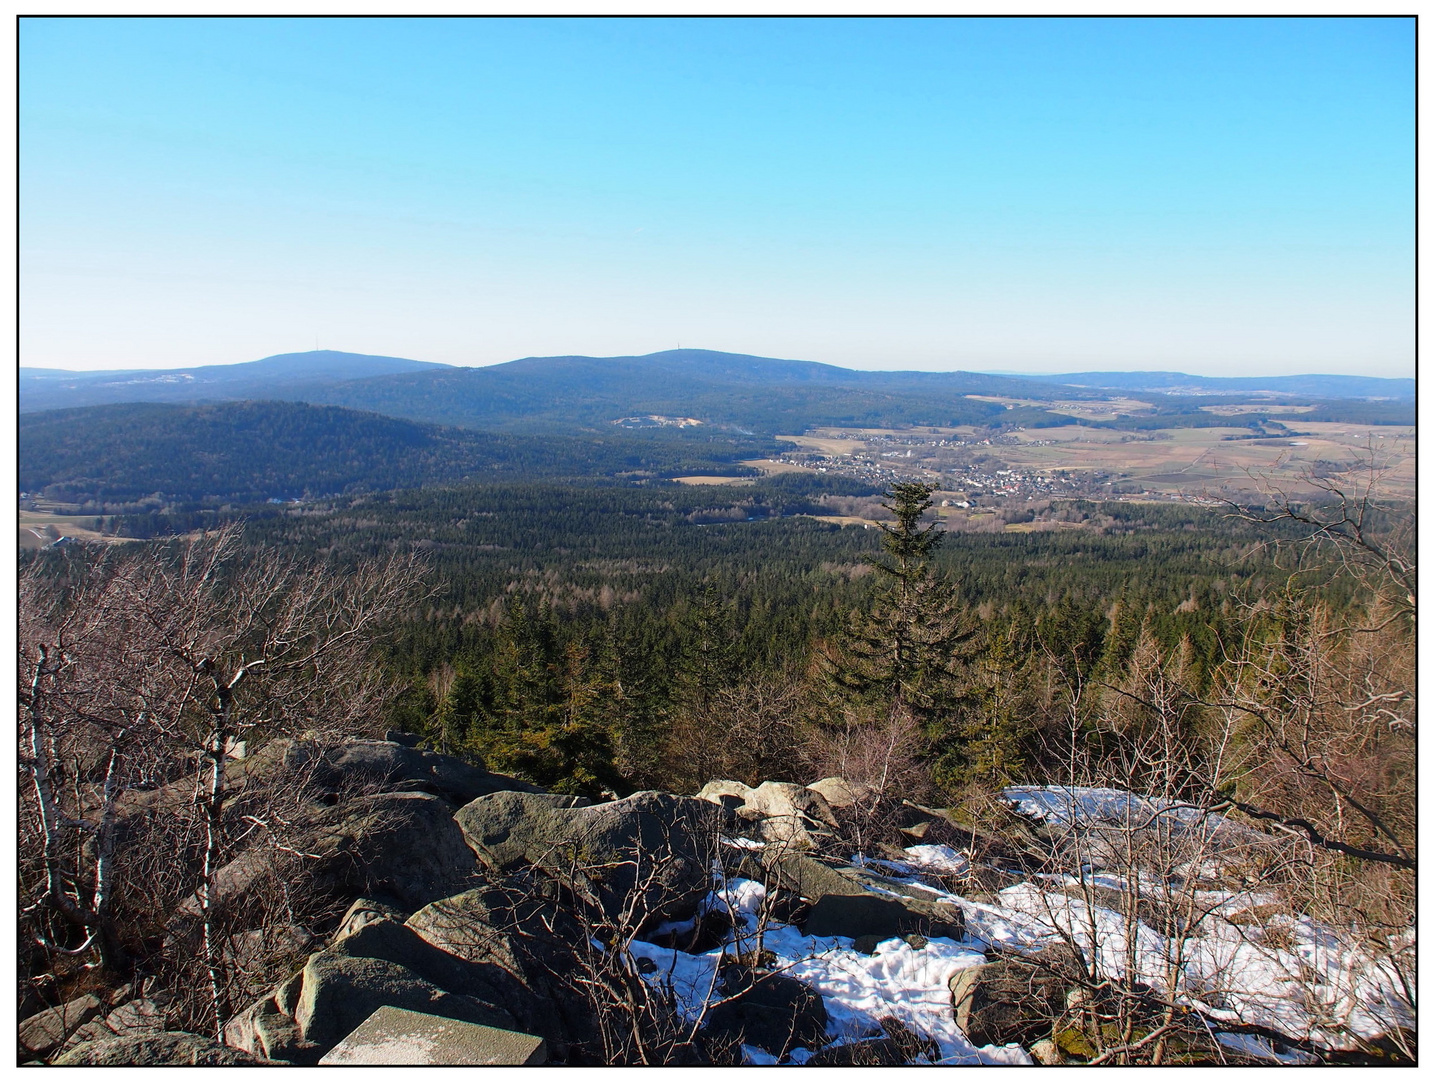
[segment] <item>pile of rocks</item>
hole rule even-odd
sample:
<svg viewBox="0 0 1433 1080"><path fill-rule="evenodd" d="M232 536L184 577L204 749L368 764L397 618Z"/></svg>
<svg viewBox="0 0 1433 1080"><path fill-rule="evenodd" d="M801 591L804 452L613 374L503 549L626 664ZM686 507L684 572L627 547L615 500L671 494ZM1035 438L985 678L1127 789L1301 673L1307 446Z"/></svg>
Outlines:
<svg viewBox="0 0 1433 1080"><path fill-rule="evenodd" d="M314 813L305 842L314 887L352 900L338 927L320 943L300 927L281 928L284 945L296 955L291 973L226 1024L223 1045L191 1033L163 1030L163 1003L136 995L104 1001L88 996L33 1016L22 1025L22 1045L29 1057L72 1063L310 1063L384 1053L427 1054L423 1061L450 1061L463 1050L428 1045L450 1031L455 1046L510 1045L527 1060L594 1064L606 1061L602 1017L576 974L591 970L596 953L635 940L681 942L693 953L718 946L731 923L703 906L714 871L765 882L767 915L815 936L853 938L857 950L871 954L882 940L963 937L961 908L837 857L848 811L867 793L836 777L816 784L711 782L695 798L648 791L603 804L549 792L392 739L351 744L319 757L302 743L276 742L242 763L240 782L262 770L303 764L334 799ZM928 1048L894 1019L885 1035L855 1049L825 1046L827 1017L821 998L800 982L768 969L759 956L721 970L718 996L688 1049L688 1061L739 1060L742 1044L780 1056L802 1047L819 1063L910 1060ZM1005 1003L988 975L952 990L966 1023L977 1029ZM255 874L250 855L242 855L219 874L219 893L239 905ZM344 1041L385 1008L377 1036L366 1027L352 1046ZM176 913L176 934L197 915L192 903ZM922 835L936 819L925 812L913 815ZM277 948L267 936L232 948Z"/></svg>

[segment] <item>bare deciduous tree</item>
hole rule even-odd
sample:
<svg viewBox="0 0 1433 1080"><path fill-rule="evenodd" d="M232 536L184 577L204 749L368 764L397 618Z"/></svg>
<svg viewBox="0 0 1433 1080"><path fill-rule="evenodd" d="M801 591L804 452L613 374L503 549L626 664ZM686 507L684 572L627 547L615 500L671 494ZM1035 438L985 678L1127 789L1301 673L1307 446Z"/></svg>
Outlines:
<svg viewBox="0 0 1433 1080"><path fill-rule="evenodd" d="M116 964L115 877L132 868L116 844L127 793L155 788L172 792L149 809L150 838L169 850L170 867L196 894L203 925L202 951L216 1032L228 1017L221 905L214 888L217 873L244 838L266 824L262 813L229 814L228 760L280 733L355 734L379 723L388 692L370 665L370 648L381 626L415 595L423 569L412 555L396 555L344 573L279 552L245 550L239 526L231 526L171 548L111 549L92 563L73 557L59 578L54 566L33 562L22 575L20 596L21 768L25 775L21 874L29 923L49 953L97 954L100 962ZM56 933L55 917L85 933ZM186 800L172 794L183 784L191 791ZM126 820L130 833L145 830Z"/></svg>
<svg viewBox="0 0 1433 1080"><path fill-rule="evenodd" d="M736 685L716 688L705 699L682 708L674 718L663 751L669 772L694 791L712 779L735 779L754 786L768 779L794 778L798 765L792 755L802 691L799 681L785 672L752 675Z"/></svg>
<svg viewBox="0 0 1433 1080"><path fill-rule="evenodd" d="M1317 494L1302 497L1270 476L1255 476L1264 502L1262 507L1245 506L1223 499L1230 516L1260 524L1287 523L1294 527L1294 537L1269 542L1281 553L1291 556L1296 567L1327 566L1346 574L1381 599L1390 617L1411 616L1417 608L1416 503L1389 498L1390 477L1405 455L1396 439L1388 449L1381 449L1371 434L1367 446L1355 452L1353 460L1331 470L1308 466L1299 472L1297 481Z"/></svg>

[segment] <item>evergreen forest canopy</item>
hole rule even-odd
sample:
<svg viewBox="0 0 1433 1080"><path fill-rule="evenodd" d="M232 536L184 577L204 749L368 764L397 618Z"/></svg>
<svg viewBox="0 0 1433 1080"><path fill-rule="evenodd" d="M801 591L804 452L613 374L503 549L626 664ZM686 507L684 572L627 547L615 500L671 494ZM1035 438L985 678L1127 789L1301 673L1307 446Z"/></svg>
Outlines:
<svg viewBox="0 0 1433 1080"><path fill-rule="evenodd" d="M553 787L585 792L700 786L707 778L685 757L715 732L742 730L744 744L709 749L714 761L746 780L799 778L812 765L791 750L832 706L821 667L859 621L882 610L881 530L838 526L808 517L813 498L851 482L801 475L763 479L746 487L635 487L603 481L529 481L359 494L306 506L249 508L246 538L253 545L319 556L343 568L397 549L423 552L436 590L386 647L389 676L408 687L394 719L447 750L465 752ZM1307 602L1355 612L1373 602L1351 580L1314 565L1294 577L1271 543L1305 536L1297 522L1256 523L1192 505L1071 500L1059 506L1061 530L953 535L927 553L928 579L948 591L937 623L959 629L937 663L949 693L929 731L934 777L949 795L971 782L1006 783L1048 773L1051 730L1076 692L1090 710L1100 685L1121 683L1136 652L1157 653L1179 672L1185 692L1197 698L1218 683L1233 651L1272 609ZM133 536L160 523L173 531L215 527L234 512L196 510L118 518L117 530ZM739 720L774 685L782 703L768 730L754 734ZM728 709L721 723L695 722Z"/></svg>
<svg viewBox="0 0 1433 1080"><path fill-rule="evenodd" d="M743 475L754 472L733 462L776 449L769 441L730 435L653 438L644 434L608 431L601 436L518 436L446 428L328 406L263 401L205 405L125 404L22 414L18 421L19 481L21 490L106 513L122 512L128 503L184 507L297 499L449 482L469 477L668 476L697 471Z"/></svg>

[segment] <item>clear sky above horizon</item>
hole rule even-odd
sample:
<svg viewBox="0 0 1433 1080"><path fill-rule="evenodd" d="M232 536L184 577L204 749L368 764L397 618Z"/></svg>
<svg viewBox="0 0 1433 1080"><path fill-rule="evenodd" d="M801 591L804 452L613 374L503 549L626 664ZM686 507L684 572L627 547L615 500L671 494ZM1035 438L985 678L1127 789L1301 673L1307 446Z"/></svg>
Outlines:
<svg viewBox="0 0 1433 1080"><path fill-rule="evenodd" d="M850 367L1000 370L1170 369L1212 375L1324 372L1392 376L1414 374L1415 38L1413 19L813 19L23 19L19 26L20 364L37 367L98 368L230 363L318 347L472 365L550 354L631 355L684 346L822 361Z"/></svg>

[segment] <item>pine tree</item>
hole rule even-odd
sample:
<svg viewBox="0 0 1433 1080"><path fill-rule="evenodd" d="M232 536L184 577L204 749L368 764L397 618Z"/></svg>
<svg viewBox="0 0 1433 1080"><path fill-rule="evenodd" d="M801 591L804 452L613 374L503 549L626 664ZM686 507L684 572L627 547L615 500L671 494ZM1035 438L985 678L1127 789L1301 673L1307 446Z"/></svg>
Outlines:
<svg viewBox="0 0 1433 1080"><path fill-rule="evenodd" d="M959 673L967 656L963 647L975 633L964 618L951 583L932 576L928 559L945 536L933 522L922 526L921 519L932 503L935 486L917 482L895 484L885 505L895 517L895 525L881 524L884 557L868 561L886 580L870 613L854 613L841 641L826 649L822 657L831 696L849 703L906 707L922 720L935 721L958 701L963 691Z"/></svg>
<svg viewBox="0 0 1433 1080"><path fill-rule="evenodd" d="M709 581L691 599L691 610L684 627L686 639L682 652L682 662L676 679L680 704L688 706L706 706L719 689L734 683L738 674L736 660L736 638L730 613L718 595L714 586Z"/></svg>

